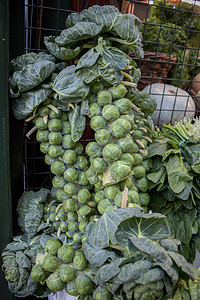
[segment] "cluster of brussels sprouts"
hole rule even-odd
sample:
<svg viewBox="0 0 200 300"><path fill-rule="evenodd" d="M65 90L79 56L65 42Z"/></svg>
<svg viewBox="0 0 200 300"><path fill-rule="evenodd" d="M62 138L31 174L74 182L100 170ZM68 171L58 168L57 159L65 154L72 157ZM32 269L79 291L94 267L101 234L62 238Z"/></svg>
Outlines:
<svg viewBox="0 0 200 300"><path fill-rule="evenodd" d="M93 220L98 213L95 208L97 204L94 200L94 195L90 192L93 187L89 182L86 176L86 172L89 162L86 156L83 155L83 145L79 142L73 142L71 135L71 127L68 116L70 112L64 112L60 109L50 105L49 106L50 100L48 102L38 108L37 117L34 122L37 129L36 138L40 143L40 149L45 155L44 160L50 167L51 172L54 176L51 183L56 190L56 196L57 202L53 201L45 205L44 212L43 221L53 223L53 227L59 232L65 232L68 238L68 243L75 244L80 243L79 248L84 240L84 230L89 221Z"/></svg>
<svg viewBox="0 0 200 300"><path fill-rule="evenodd" d="M124 85L120 84L107 89L104 87L103 83L99 81L94 81L91 86L90 103L90 126L95 132L94 136L95 140L87 144L85 150L90 159L90 165L86 173L87 178L94 188L95 193L94 198L97 203L97 211L101 214L109 210L121 207L122 203L124 187L128 187L128 194L127 205L142 206L146 212L149 201L148 186L148 181L146 177L146 172L149 168L148 153L147 147L151 141L149 124L142 113L135 111L132 102L126 97L127 91Z"/></svg>
<svg viewBox="0 0 200 300"><path fill-rule="evenodd" d="M68 293L73 296L90 294L94 287L90 278L87 274L87 262L81 248L85 240L85 229L87 225L101 214L109 210L121 207L124 193L125 186L128 190L126 206L140 206L146 212L149 201L148 182L145 172L149 169L147 148L151 140L150 135L151 131L147 120L141 112L135 110L131 101L125 97L127 93L126 87L121 84L108 88L100 81L94 81L90 87L90 92L87 98L89 105L90 126L94 132L94 141L89 142L84 149L83 145L78 141L72 141L71 126L69 118L70 110L74 108L70 106L68 112L56 106L55 101L50 98L37 108L37 116L34 121L37 130L36 138L40 145L40 149L45 155L45 161L50 167L51 172L54 176L52 180L52 184L56 191L56 198L45 204L43 222L52 224L59 239L50 238L45 245L45 254L38 254L36 261L31 273L32 279L46 285L51 291L56 292L65 288ZM65 234L66 238L63 244L59 238L60 234ZM86 274L83 273L86 268ZM84 286L83 292L81 286Z"/></svg>
<svg viewBox="0 0 200 300"><path fill-rule="evenodd" d="M36 281L42 284L46 283L47 286L52 292L56 292L64 289L65 288L68 293L73 296L83 295L87 295L91 293L93 288L93 284L89 276L87 274L91 271L88 268L88 263L86 259L82 250L75 250L72 245L63 244L57 239L52 238L46 241L44 248L45 253L38 253L36 259L36 263L33 267L31 271L31 278Z"/></svg>

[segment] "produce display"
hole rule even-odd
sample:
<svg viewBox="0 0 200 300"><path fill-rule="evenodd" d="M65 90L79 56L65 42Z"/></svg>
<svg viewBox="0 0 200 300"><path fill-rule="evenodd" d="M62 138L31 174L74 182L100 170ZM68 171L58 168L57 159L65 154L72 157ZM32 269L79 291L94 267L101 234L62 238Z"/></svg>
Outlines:
<svg viewBox="0 0 200 300"><path fill-rule="evenodd" d="M53 176L51 190L41 188L38 192L28 191L23 194L17 205L18 223L21 229L21 234L13 238L2 253L3 269L10 291L20 298L30 295L40 298L64 290L69 294L83 300L128 299L142 300L167 299L180 292L179 287L181 282L191 285L195 282L196 292L200 290L197 276L187 259L185 252L181 250L185 245L181 238L171 230L171 225L164 212L152 209L155 200L151 201L151 173L157 165L152 163L151 144L157 136L151 116L156 108L156 101L145 92L139 92L136 85L141 75L135 63L128 55L130 51L142 58L143 53L141 41L141 21L133 15L123 15L113 6L94 6L79 13L73 13L66 18L66 28L57 37L51 36L44 38L44 43L49 52L39 53L27 53L11 61L10 92L14 116L19 120L24 119L28 122L33 122L33 127L28 134L30 138L34 130L46 163ZM93 138L86 145L82 143L82 136L87 129L86 120L89 120L89 127L93 133ZM192 175L184 173L187 182L192 183ZM198 163L195 163L194 170L198 175Z"/></svg>

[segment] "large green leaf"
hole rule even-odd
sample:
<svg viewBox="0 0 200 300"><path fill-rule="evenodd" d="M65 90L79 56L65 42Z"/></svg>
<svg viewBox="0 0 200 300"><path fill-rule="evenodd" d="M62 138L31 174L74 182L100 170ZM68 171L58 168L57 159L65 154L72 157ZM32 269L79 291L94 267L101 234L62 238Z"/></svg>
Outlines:
<svg viewBox="0 0 200 300"><path fill-rule="evenodd" d="M104 283L108 281L115 276L120 272L120 266L122 262L126 260L125 258L118 258L112 262L104 265L97 270L95 278L95 283L100 284Z"/></svg>
<svg viewBox="0 0 200 300"><path fill-rule="evenodd" d="M154 172L150 172L147 176L148 180L149 180L156 184L159 183L160 180L166 171L165 167L163 165L162 167L158 169L158 170Z"/></svg>
<svg viewBox="0 0 200 300"><path fill-rule="evenodd" d="M149 270L144 274L137 279L135 281L139 284L144 284L142 285L148 284L154 282L156 282L164 278L165 274L163 270L160 268L153 268Z"/></svg>
<svg viewBox="0 0 200 300"><path fill-rule="evenodd" d="M58 46L64 46L76 43L79 41L86 40L84 39L92 38L96 36L101 32L103 27L102 26L98 26L96 23L90 22L78 22L73 26L69 28L65 29L61 32L60 36L56 37L55 41Z"/></svg>
<svg viewBox="0 0 200 300"><path fill-rule="evenodd" d="M187 182L192 181L193 177L188 172L188 171L184 165L182 159L178 156L170 156L168 161L166 165L166 170L167 172L169 185L173 192L175 193L179 193L183 191L186 186Z"/></svg>
<svg viewBox="0 0 200 300"><path fill-rule="evenodd" d="M52 93L52 90L50 89L40 89L42 88L28 92L22 93L20 97L12 101L12 105L13 113L16 119L21 120L23 119L33 112L36 107L46 100L48 96Z"/></svg>
<svg viewBox="0 0 200 300"><path fill-rule="evenodd" d="M72 103L76 103L80 102L84 100L88 94L89 90L89 86L85 84L82 80L75 75L75 66L73 65L67 67L60 72L56 77L53 83L52 88L57 94L55 97L56 99L63 100L63 103L67 102L66 103L66 104L72 102Z"/></svg>
<svg viewBox="0 0 200 300"><path fill-rule="evenodd" d="M20 71L16 71L17 76L16 77L14 72L13 77L15 78L14 82L11 77L11 83L10 88L15 91L16 90L21 92L25 92L30 90L36 87L53 73L56 67L54 62L47 60L41 60L37 61L37 60L32 64L30 64L25 67ZM13 83L17 85L13 87ZM12 93L11 96L12 98Z"/></svg>
<svg viewBox="0 0 200 300"><path fill-rule="evenodd" d="M20 56L19 56L16 58L12 60L11 59L10 66L11 70L15 71L19 71L23 69L23 67L25 67L30 64L34 63L37 58L37 53L31 52L29 53L24 54Z"/></svg>
<svg viewBox="0 0 200 300"><path fill-rule="evenodd" d="M118 17L121 15L119 11L115 6L107 5L102 6L94 5L88 9L84 10L80 13L80 14L82 18L84 16L89 22L93 22L103 27L103 31L110 31Z"/></svg>
<svg viewBox="0 0 200 300"><path fill-rule="evenodd" d="M145 214L140 217L141 216L134 216L121 222L115 235L116 237L117 242L122 246L127 246L128 244L128 239L132 237L144 238L155 239L160 239L169 237L170 233L170 231L167 219L165 216L157 213L148 213L150 214Z"/></svg>
<svg viewBox="0 0 200 300"><path fill-rule="evenodd" d="M88 68L93 66L97 61L98 58L100 54L97 50L96 47L91 49L83 55L81 57L78 62L77 67L76 65L76 70L80 69L84 67Z"/></svg>
<svg viewBox="0 0 200 300"><path fill-rule="evenodd" d="M197 212L196 208L189 209L183 208L179 211L171 211L170 217L171 227L172 227L176 237L181 240L182 243L188 244L192 236L192 225L196 217Z"/></svg>
<svg viewBox="0 0 200 300"><path fill-rule="evenodd" d="M183 256L178 253L173 252L169 251L168 252L168 253L174 261L178 267L182 269L182 271L188 275L192 278L195 279L194 273L193 273L191 265L189 264Z"/></svg>
<svg viewBox="0 0 200 300"><path fill-rule="evenodd" d="M36 192L30 191L24 192L21 198L19 199L17 207L18 219L18 223L22 231L28 234L29 237L33 237L36 233L39 226L40 225L43 214L43 204L46 200L49 193L49 190L45 189L41 189L40 191Z"/></svg>
<svg viewBox="0 0 200 300"><path fill-rule="evenodd" d="M47 36L49 37L44 37L44 43L49 52L57 58L61 60L69 60L73 59L79 55L81 51L81 47L79 46L73 48L71 47L59 47L55 42L56 37L54 36Z"/></svg>
<svg viewBox="0 0 200 300"><path fill-rule="evenodd" d="M144 54L143 52L142 43L142 35L141 31L142 27L142 23L141 20L134 15L130 14L123 14L118 17L114 23L112 31L116 34L124 41L126 41L125 45L127 45L128 49L137 55L137 56L142 58Z"/></svg>
<svg viewBox="0 0 200 300"><path fill-rule="evenodd" d="M133 263L131 263L123 265L120 269L120 272L113 278L112 282L121 284L132 281L138 278L147 272L151 267L153 263L147 260L140 260Z"/></svg>
<svg viewBox="0 0 200 300"><path fill-rule="evenodd" d="M158 155L163 157L166 152L169 148L168 143L167 145L166 140L161 139L160 141L159 139L153 142L153 143L149 145L149 157L152 157Z"/></svg>
<svg viewBox="0 0 200 300"><path fill-rule="evenodd" d="M78 141L81 137L86 127L86 117L83 115L82 115L80 106L76 105L75 108L70 114L69 120L71 125L71 133L72 139L74 142Z"/></svg>
<svg viewBox="0 0 200 300"><path fill-rule="evenodd" d="M159 261L172 266L172 264L173 264L171 259L167 253L167 251L161 246L156 242L146 238L138 238L137 236L134 236L130 237L131 242L133 243L135 247L137 247L140 251L145 253L145 254L149 255Z"/></svg>
<svg viewBox="0 0 200 300"><path fill-rule="evenodd" d="M96 248L92 246L88 243L85 241L82 246L84 253L86 258L92 266L96 267L100 267L102 265L106 262L108 258L113 258L115 257L115 253L110 251L98 248Z"/></svg>
<svg viewBox="0 0 200 300"><path fill-rule="evenodd" d="M111 210L108 212L103 214L93 228L89 236L88 240L90 244L94 247L102 249L108 247L110 243L110 240L113 244L117 243L115 236L115 232L116 232L120 223L124 220L133 216L138 216L139 218L143 214L141 210L137 208L125 208L123 209L119 209Z"/></svg>
<svg viewBox="0 0 200 300"><path fill-rule="evenodd" d="M31 263L29 259L24 253L23 251L17 251L16 254L16 261L20 269L21 268L25 268L30 269L31 267Z"/></svg>
<svg viewBox="0 0 200 300"><path fill-rule="evenodd" d="M179 274L177 270L173 267L170 266L165 263L157 262L156 262L152 265L154 266L158 266L164 270L170 278L173 284L176 285L177 281L178 283L179 278Z"/></svg>

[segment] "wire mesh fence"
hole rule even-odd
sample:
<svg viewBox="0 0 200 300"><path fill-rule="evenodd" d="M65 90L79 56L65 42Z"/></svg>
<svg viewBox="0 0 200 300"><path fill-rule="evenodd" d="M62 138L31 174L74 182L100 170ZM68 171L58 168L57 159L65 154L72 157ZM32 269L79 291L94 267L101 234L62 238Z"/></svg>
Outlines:
<svg viewBox="0 0 200 300"><path fill-rule="evenodd" d="M24 0L24 29L25 33L24 50L25 53L33 51L36 52L45 51L43 40L45 36L54 35L58 35L65 27L65 19L70 13L80 11L93 5L114 5L123 13L132 13L142 20L143 26L143 36L144 58L140 60L131 53L130 56L134 58L141 71L141 78L138 84L138 90L147 89L151 95L159 99L160 103L157 109L156 122L158 125L162 123L163 111L167 116L170 123L177 112L180 116L186 116L189 109L192 116L199 116L199 106L200 96L198 92L198 86L200 86L200 80L197 75L200 71L200 6L198 1L190 1L190 3L177 0L142 0L138 1L90 0L76 0L72 1L56 0ZM24 122L24 190L37 190L41 187L51 187L51 175L42 155L39 148L39 144L36 140L33 133L28 139L26 135L31 128L31 124ZM86 143L92 139L92 134L87 135L87 132L82 138L82 142ZM163 106L172 98L173 98L171 106ZM180 101L185 104L177 106ZM155 89L153 84L159 84ZM181 94L181 100L179 98Z"/></svg>

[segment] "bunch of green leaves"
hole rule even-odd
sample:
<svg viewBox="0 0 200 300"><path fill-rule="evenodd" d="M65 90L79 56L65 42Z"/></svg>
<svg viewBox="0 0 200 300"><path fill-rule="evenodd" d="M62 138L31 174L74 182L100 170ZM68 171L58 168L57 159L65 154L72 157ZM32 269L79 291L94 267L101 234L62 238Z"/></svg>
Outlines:
<svg viewBox="0 0 200 300"><path fill-rule="evenodd" d="M168 125L164 125L162 134L149 148L149 157L152 161L152 168L147 177L150 181L150 186L151 198L150 207L153 211L162 213L168 217L170 223L172 234L177 238L181 240L180 251L185 257L191 261L193 261L195 257L195 245L199 250L199 212L200 196L199 165L200 161L199 152L200 147L199 143L192 143L189 138L189 134L183 124L177 124L174 126Z"/></svg>
<svg viewBox="0 0 200 300"><path fill-rule="evenodd" d="M168 76L169 77L175 80L171 81L170 79L170 84L181 87L184 87L185 82L180 82L181 79L186 80L191 78L192 70L191 66L198 56L197 50L187 49L190 47L198 47L198 42L200 35L200 20L199 16L200 12L198 5L188 4L190 3L181 2L176 5L170 4L163 0L159 0L154 3L157 5L152 7L150 17L147 23L143 29L144 50L161 53L169 53L177 56L177 64L173 65Z"/></svg>
<svg viewBox="0 0 200 300"><path fill-rule="evenodd" d="M163 215L156 213L151 213L145 214L138 208L127 208L123 209L111 210L103 214L96 224L92 223L87 227L87 239L83 245L83 249L86 257L91 265L91 269L95 275L93 279L96 285L102 285L111 293L113 297L122 297L119 299L157 299L156 297L160 297L159 299L165 299L173 294L174 287L180 278L187 278L194 277L192 270L189 264L178 252L179 241L170 238L170 232L167 218Z"/></svg>

